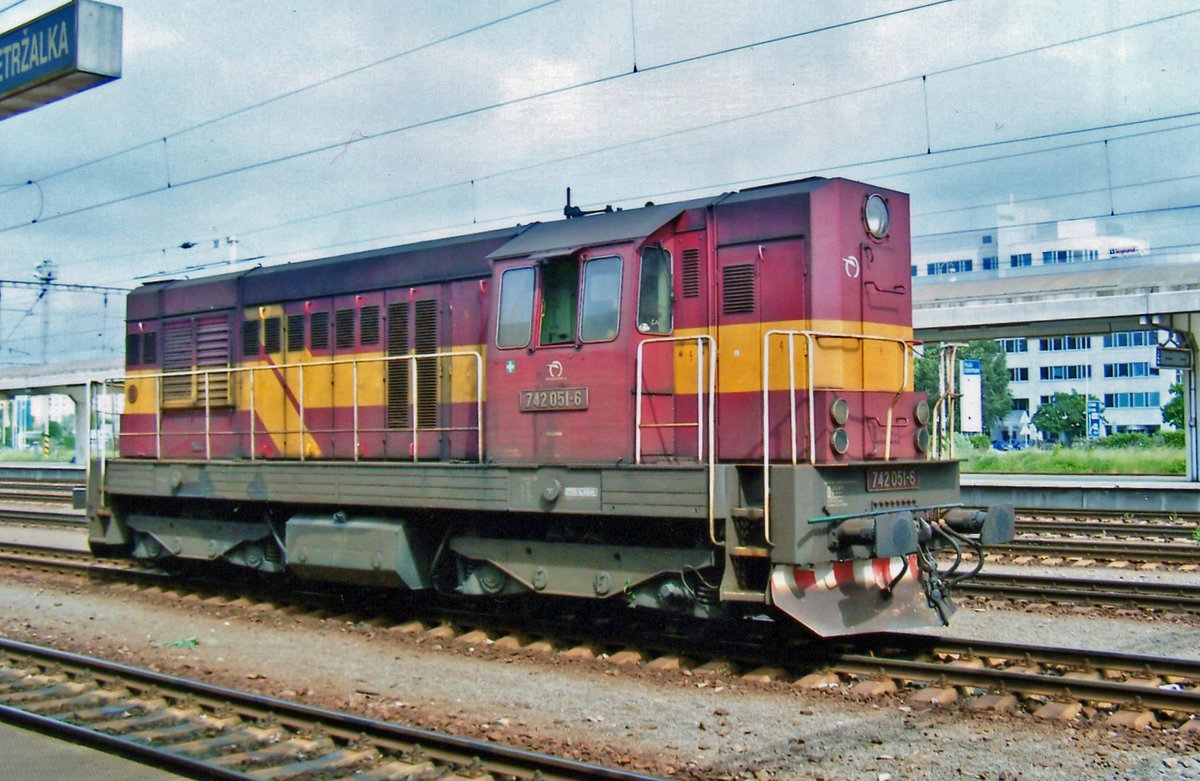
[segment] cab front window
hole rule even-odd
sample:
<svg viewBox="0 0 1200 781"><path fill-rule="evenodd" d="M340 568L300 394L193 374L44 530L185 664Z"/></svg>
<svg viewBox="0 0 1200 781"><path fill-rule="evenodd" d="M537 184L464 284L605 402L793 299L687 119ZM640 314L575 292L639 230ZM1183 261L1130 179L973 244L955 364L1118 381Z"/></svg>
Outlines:
<svg viewBox="0 0 1200 781"><path fill-rule="evenodd" d="M585 263L580 334L581 341L587 342L606 341L614 339L618 333L621 290L621 259L617 257L605 257L590 260Z"/></svg>

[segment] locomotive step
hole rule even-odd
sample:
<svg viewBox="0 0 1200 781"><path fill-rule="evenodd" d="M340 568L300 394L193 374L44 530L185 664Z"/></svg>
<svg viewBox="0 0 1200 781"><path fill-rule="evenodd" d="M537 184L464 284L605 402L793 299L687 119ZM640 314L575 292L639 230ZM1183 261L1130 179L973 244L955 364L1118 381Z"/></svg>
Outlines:
<svg viewBox="0 0 1200 781"><path fill-rule="evenodd" d="M731 556L735 557L758 558L769 558L771 554L771 549L766 547L754 546L735 546L729 550Z"/></svg>
<svg viewBox="0 0 1200 781"><path fill-rule="evenodd" d="M764 509L751 507L733 507L730 512L732 517L736 519L756 520L757 521L763 520L764 516Z"/></svg>

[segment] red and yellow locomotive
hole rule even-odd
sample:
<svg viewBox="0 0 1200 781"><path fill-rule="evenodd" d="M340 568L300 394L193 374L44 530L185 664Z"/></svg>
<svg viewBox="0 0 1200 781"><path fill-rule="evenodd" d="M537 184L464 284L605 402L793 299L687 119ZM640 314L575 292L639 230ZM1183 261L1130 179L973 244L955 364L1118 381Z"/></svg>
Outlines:
<svg viewBox="0 0 1200 781"><path fill-rule="evenodd" d="M925 625L948 618L950 573L939 572L932 550L999 541L1012 536L1012 509L958 510L958 465L929 458L929 404L913 387L908 196L844 179L808 179L684 202L584 215L569 206L564 220L202 279L148 284L128 296L126 392L118 455L92 471L90 540L96 551L151 560L213 560L301 577L488 596L538 594L604 599L701 616L779 610L825 636Z"/></svg>

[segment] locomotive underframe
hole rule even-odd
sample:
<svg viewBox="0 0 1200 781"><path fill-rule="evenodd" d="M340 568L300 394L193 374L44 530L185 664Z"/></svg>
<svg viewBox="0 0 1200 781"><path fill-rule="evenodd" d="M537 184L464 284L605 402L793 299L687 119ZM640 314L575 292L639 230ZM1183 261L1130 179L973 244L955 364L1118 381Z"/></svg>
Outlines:
<svg viewBox="0 0 1200 781"><path fill-rule="evenodd" d="M957 464L940 462L910 462L919 477L919 490L867 491L869 465L827 467L772 465L770 526L763 521L762 465L717 464L714 472L712 525L710 529L708 470L702 466L659 465L562 467L431 463L242 462L114 460L104 466L104 496L92 485L92 506L108 508L92 514L92 547L148 559L220 560L266 572L289 571L306 578L415 589L436 588L478 595L536 593L600 599L618 597L632 604L709 616L736 603L763 608L771 601L771 576L782 568L909 553L887 550L883 521L899 516L906 527L933 502L949 505L957 500ZM878 539L859 533L879 523Z"/></svg>

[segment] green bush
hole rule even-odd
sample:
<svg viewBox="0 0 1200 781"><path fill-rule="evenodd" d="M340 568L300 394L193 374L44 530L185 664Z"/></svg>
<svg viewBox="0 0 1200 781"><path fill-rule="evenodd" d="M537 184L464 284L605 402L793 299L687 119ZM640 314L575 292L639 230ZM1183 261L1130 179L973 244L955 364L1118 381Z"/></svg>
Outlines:
<svg viewBox="0 0 1200 781"><path fill-rule="evenodd" d="M969 437L969 442L972 448L981 450L985 450L989 448L991 443L990 438L984 434L974 434Z"/></svg>
<svg viewBox="0 0 1200 781"><path fill-rule="evenodd" d="M1112 434L1099 440L1098 444L1103 447L1146 447L1153 443L1153 438L1145 433L1141 432L1128 432L1126 433L1118 433Z"/></svg>

